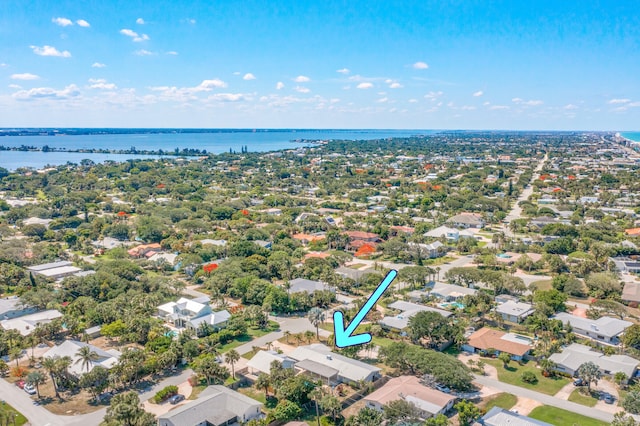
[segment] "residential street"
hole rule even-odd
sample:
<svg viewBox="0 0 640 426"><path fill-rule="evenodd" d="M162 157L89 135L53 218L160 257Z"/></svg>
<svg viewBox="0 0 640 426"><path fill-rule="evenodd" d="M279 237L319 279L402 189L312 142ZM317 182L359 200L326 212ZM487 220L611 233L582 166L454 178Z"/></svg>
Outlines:
<svg viewBox="0 0 640 426"><path fill-rule="evenodd" d="M497 389L504 392L538 401L543 404L552 406L607 422L613 421L613 414L605 412L579 404L568 401L524 388L504 383L494 379L484 376L475 375L475 382L481 385Z"/></svg>

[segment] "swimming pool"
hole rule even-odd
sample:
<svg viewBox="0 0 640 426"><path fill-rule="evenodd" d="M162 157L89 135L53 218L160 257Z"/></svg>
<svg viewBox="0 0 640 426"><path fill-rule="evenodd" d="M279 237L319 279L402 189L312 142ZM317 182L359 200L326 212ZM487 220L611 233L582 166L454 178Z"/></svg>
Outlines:
<svg viewBox="0 0 640 426"><path fill-rule="evenodd" d="M451 308L464 309L465 305L459 302L446 302L438 304L439 307L444 308Z"/></svg>

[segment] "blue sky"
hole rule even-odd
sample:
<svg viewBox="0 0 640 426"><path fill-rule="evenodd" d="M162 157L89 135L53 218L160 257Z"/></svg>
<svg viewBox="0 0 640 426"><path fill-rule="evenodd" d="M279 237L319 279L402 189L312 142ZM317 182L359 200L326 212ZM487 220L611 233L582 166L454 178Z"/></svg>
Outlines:
<svg viewBox="0 0 640 426"><path fill-rule="evenodd" d="M0 2L0 126L147 127L349 128L470 129L586 129L631 130L640 128L640 13L634 1L532 1L341 1L143 1L9 0Z"/></svg>

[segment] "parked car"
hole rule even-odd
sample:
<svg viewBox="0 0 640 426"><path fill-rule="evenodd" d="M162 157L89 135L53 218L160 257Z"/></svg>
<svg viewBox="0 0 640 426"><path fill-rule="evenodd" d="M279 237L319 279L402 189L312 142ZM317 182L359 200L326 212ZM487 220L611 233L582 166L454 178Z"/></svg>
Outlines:
<svg viewBox="0 0 640 426"><path fill-rule="evenodd" d="M449 388L443 385L439 384L438 384L434 387L438 390L445 393L449 393L452 391Z"/></svg>
<svg viewBox="0 0 640 426"><path fill-rule="evenodd" d="M586 382L583 379L579 378L573 382L574 387L575 386L586 386Z"/></svg>
<svg viewBox="0 0 640 426"><path fill-rule="evenodd" d="M36 390L35 387L29 384L25 384L23 388L25 392L29 394L29 395L33 395L36 394Z"/></svg>
<svg viewBox="0 0 640 426"><path fill-rule="evenodd" d="M169 399L170 404L174 405L184 400L185 400L185 396L181 394L176 394Z"/></svg>
<svg viewBox="0 0 640 426"><path fill-rule="evenodd" d="M21 389L23 389L25 385L25 381L24 380L20 380L16 382L15 381L16 386L17 386Z"/></svg>
<svg viewBox="0 0 640 426"><path fill-rule="evenodd" d="M615 398L611 395L612 394L606 393L603 395L603 399L606 404L613 404L615 400Z"/></svg>

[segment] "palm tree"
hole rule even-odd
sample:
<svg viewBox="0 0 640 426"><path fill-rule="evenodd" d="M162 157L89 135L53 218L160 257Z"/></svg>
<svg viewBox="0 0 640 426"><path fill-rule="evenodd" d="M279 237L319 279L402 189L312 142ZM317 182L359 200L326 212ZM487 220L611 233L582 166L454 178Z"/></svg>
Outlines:
<svg viewBox="0 0 640 426"><path fill-rule="evenodd" d="M85 366L88 373L93 362L97 360L99 357L97 353L91 349L91 347L87 345L80 348L76 353L76 356L79 358L73 363L76 364L81 363L81 370L85 370Z"/></svg>
<svg viewBox="0 0 640 426"><path fill-rule="evenodd" d="M319 341L319 325L325 320L325 316L324 311L316 307L310 310L308 314L308 318L311 323L316 329L316 336Z"/></svg>
<svg viewBox="0 0 640 426"><path fill-rule="evenodd" d="M304 332L304 336L306 337L308 342L310 343L314 336L314 333L312 331L308 330Z"/></svg>
<svg viewBox="0 0 640 426"><path fill-rule="evenodd" d="M55 393L55 397L58 398L60 397L58 390L57 382L55 377L59 370L59 366L58 357L54 357L50 358L47 357L42 360L42 365L49 375L52 381Z"/></svg>
<svg viewBox="0 0 640 426"><path fill-rule="evenodd" d="M22 349L15 347L17 348L13 348L10 353L10 358L16 362L16 368L19 368L19 359L21 358L22 354Z"/></svg>
<svg viewBox="0 0 640 426"><path fill-rule="evenodd" d="M286 340L287 343L289 343L289 339L291 335L291 332L287 330L285 331L284 332L284 336Z"/></svg>
<svg viewBox="0 0 640 426"><path fill-rule="evenodd" d="M268 375L264 373L260 373L256 380L255 384L256 388L263 389L265 390L265 396L268 397L268 392L270 384L270 380L269 375Z"/></svg>
<svg viewBox="0 0 640 426"><path fill-rule="evenodd" d="M200 343L200 347L201 353L217 356L219 353L219 343L212 341L214 340L208 339L201 339Z"/></svg>
<svg viewBox="0 0 640 426"><path fill-rule="evenodd" d="M44 384L46 380L46 376L41 372L37 370L35 370L28 374L26 380L27 383L32 385L36 387L37 397L40 398L39 387L40 384Z"/></svg>
<svg viewBox="0 0 640 426"><path fill-rule="evenodd" d="M232 349L225 356L225 362L231 365L232 371L232 376L234 380L235 378L235 372L234 367L235 363L239 361L240 359L240 355L236 350Z"/></svg>

